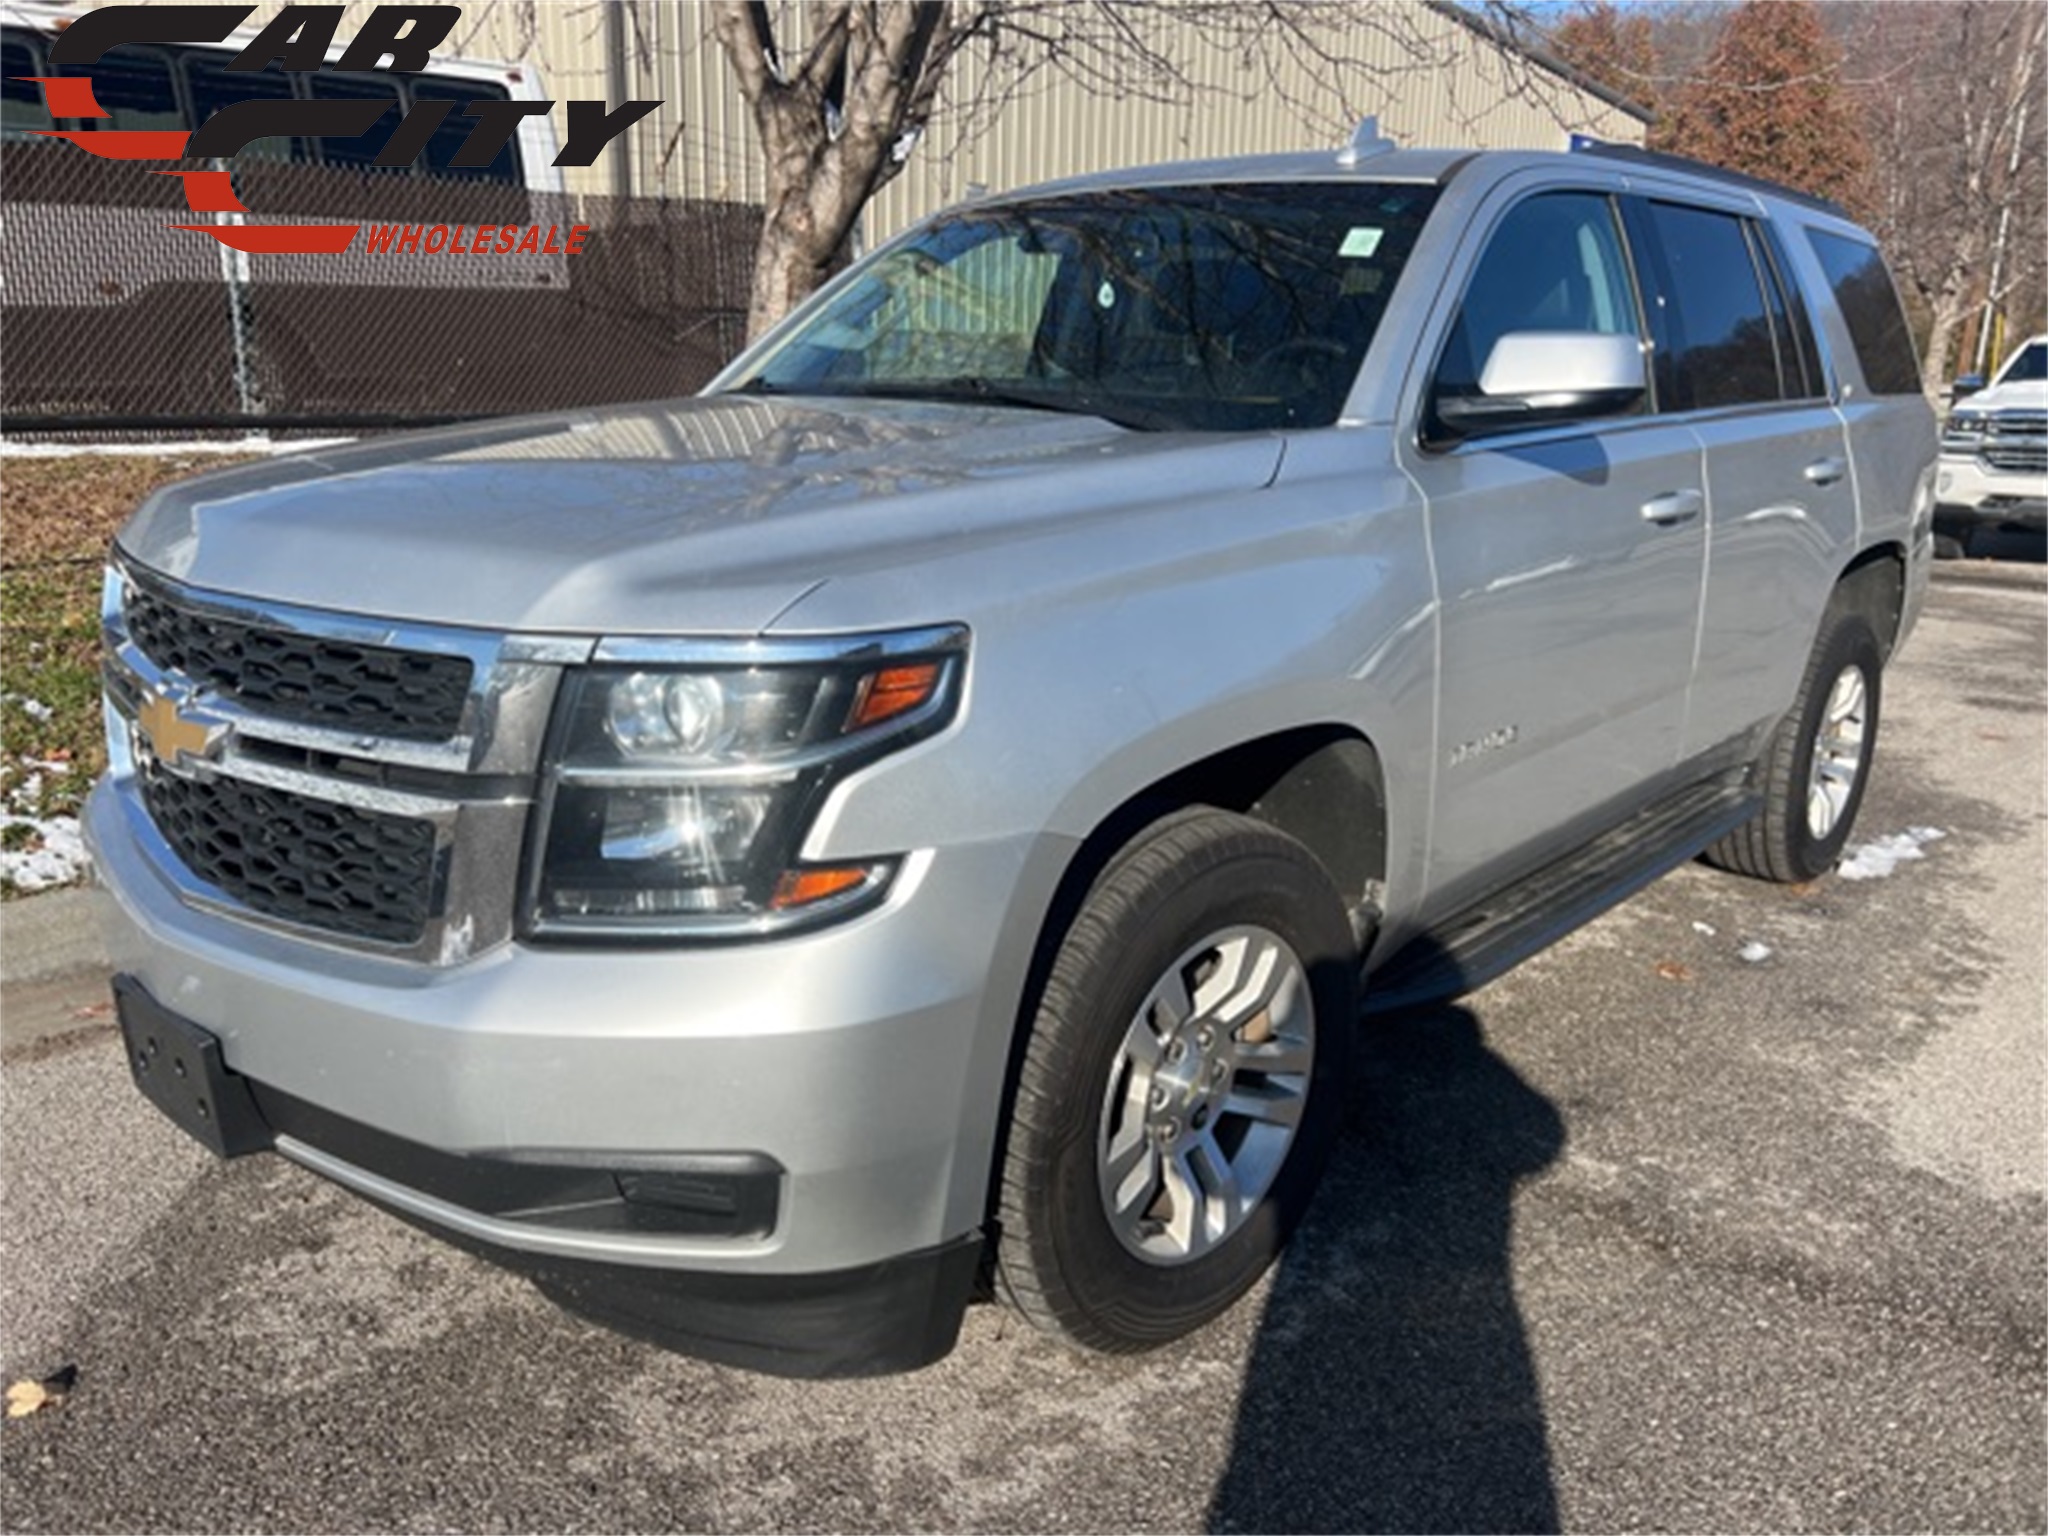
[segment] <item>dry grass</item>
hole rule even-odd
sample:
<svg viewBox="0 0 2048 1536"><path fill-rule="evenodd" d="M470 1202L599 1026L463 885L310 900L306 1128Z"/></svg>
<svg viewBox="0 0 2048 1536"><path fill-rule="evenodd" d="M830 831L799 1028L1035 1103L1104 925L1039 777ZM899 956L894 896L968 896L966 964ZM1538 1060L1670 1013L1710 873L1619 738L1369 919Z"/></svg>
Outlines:
<svg viewBox="0 0 2048 1536"><path fill-rule="evenodd" d="M232 460L209 456L202 458L110 457L0 460L0 813L40 819L74 815L104 764L98 685L99 601L102 568L111 538L145 495L158 485ZM32 829L17 823L0 834L14 848L33 838ZM14 894L12 884L0 874L0 897Z"/></svg>

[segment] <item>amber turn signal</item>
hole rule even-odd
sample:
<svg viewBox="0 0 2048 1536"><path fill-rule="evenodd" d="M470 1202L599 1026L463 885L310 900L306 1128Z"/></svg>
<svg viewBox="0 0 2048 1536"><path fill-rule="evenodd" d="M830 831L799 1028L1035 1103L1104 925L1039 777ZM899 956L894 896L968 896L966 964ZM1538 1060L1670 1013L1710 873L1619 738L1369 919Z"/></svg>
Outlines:
<svg viewBox="0 0 2048 1536"><path fill-rule="evenodd" d="M804 907L848 891L865 883L872 872L865 866L819 868L786 871L780 877L770 903L771 909L781 911Z"/></svg>
<svg viewBox="0 0 2048 1536"><path fill-rule="evenodd" d="M942 674L942 663L934 661L890 667L868 675L861 682L845 728L850 733L895 718L926 703L936 693Z"/></svg>

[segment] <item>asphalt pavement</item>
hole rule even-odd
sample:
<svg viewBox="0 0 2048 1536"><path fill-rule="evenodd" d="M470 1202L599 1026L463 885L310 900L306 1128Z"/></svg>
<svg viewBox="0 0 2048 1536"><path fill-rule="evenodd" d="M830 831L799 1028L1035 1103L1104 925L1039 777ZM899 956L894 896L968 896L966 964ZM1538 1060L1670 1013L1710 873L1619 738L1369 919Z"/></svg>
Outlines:
<svg viewBox="0 0 2048 1536"><path fill-rule="evenodd" d="M2044 717L2048 711L2048 603L2040 569L1976 563L1942 568L1923 624L1888 676L1882 749L1855 840L1873 877L1778 889L1689 866L1463 1003L1372 1024L1330 1183L1283 1268L1203 1336L1135 1362L1077 1358L990 1306L975 1309L953 1357L909 1378L818 1384L771 1380L662 1353L561 1315L514 1277L442 1245L273 1156L216 1165L130 1088L97 972L34 976L14 913L0 1001L5 1186L0 1193L0 1369L10 1381L77 1367L63 1402L0 1427L0 1520L8 1531L277 1530L2018 1530L2048 1527L2048 1408L2044 1408Z"/></svg>

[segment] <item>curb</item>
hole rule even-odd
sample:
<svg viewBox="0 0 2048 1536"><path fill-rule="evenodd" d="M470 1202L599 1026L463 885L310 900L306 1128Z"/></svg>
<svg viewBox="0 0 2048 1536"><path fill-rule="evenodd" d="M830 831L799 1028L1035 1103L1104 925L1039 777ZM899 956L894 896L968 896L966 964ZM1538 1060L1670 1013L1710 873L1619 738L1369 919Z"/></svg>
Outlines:
<svg viewBox="0 0 2048 1536"><path fill-rule="evenodd" d="M1962 587L1988 587L2021 591L2037 591L2048 589L2048 565L2010 561L1976 560L1951 560L1936 563L1933 568L1933 580L1938 585Z"/></svg>
<svg viewBox="0 0 2048 1536"><path fill-rule="evenodd" d="M66 888L0 904L0 985L48 980L78 972L106 968L109 963L100 922L100 904L106 897L97 887Z"/></svg>

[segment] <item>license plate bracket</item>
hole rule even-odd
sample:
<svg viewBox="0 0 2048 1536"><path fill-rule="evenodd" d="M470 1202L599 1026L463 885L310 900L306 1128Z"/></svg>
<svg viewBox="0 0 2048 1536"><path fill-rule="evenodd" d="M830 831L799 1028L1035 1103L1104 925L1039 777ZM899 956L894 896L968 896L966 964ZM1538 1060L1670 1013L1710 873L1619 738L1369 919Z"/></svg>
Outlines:
<svg viewBox="0 0 2048 1536"><path fill-rule="evenodd" d="M136 979L123 975L112 980L116 1009L131 1072L138 1089L171 1121L219 1157L230 1158L269 1148L273 1135L258 1110L247 1079L226 1068L217 1036L161 1006Z"/></svg>

